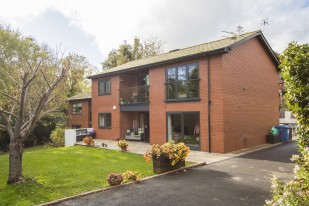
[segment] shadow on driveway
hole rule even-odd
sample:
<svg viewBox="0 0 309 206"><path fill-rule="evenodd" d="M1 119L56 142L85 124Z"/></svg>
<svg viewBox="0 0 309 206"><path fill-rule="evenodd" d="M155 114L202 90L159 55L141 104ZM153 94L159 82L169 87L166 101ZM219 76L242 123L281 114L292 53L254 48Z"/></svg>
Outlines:
<svg viewBox="0 0 309 206"><path fill-rule="evenodd" d="M259 160L264 160L280 162L287 163L292 163L290 159L291 158L293 154L298 154L298 146L296 141L291 141L293 142L290 142L278 145L274 147L261 150L259 151L261 152L255 152L239 156L238 158L254 159Z"/></svg>

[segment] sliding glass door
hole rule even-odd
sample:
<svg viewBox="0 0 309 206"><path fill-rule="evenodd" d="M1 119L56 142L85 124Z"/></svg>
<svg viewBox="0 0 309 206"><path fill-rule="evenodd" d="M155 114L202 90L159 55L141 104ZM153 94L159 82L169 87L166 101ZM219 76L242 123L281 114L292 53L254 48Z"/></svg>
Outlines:
<svg viewBox="0 0 309 206"><path fill-rule="evenodd" d="M200 116L199 112L169 112L171 113L167 113L167 140L169 141L173 140L177 143L178 142L183 142L192 149L195 150L199 150L200 148L200 126L199 121L200 123Z"/></svg>

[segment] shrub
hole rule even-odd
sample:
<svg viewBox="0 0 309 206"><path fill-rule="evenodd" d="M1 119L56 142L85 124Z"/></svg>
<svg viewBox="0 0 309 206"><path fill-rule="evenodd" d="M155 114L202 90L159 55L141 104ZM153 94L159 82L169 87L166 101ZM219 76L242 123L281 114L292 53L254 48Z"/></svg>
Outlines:
<svg viewBox="0 0 309 206"><path fill-rule="evenodd" d="M108 182L110 186L120 185L122 182L123 181L122 174L116 173L110 173L107 178L107 182Z"/></svg>
<svg viewBox="0 0 309 206"><path fill-rule="evenodd" d="M117 141L117 146L121 148L121 149L125 149L126 150L128 146L128 144L126 140L121 140Z"/></svg>
<svg viewBox="0 0 309 206"><path fill-rule="evenodd" d="M63 147L64 145L64 133L65 129L63 128L61 128L57 127L59 128L54 129L51 134L51 145L55 147Z"/></svg>
<svg viewBox="0 0 309 206"><path fill-rule="evenodd" d="M185 161L185 160L187 156L190 152L190 149L183 143L182 142L175 144L173 140L169 142L162 145L154 144L151 148L147 150L145 155L144 156L146 162L150 162L154 156L155 157L157 158L161 156L165 156L169 158L173 167L177 162L181 161Z"/></svg>
<svg viewBox="0 0 309 206"><path fill-rule="evenodd" d="M83 138L83 142L87 144L88 145L94 145L94 140L91 138L93 137L87 136Z"/></svg>
<svg viewBox="0 0 309 206"><path fill-rule="evenodd" d="M140 180L141 176L138 172L133 172L128 170L122 174L123 180L123 182L138 181Z"/></svg>

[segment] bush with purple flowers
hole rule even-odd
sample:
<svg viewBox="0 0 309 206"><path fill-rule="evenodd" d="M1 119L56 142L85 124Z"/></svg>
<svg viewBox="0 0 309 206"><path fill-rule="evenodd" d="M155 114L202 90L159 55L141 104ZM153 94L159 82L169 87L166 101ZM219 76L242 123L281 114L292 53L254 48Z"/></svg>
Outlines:
<svg viewBox="0 0 309 206"><path fill-rule="evenodd" d="M122 182L123 181L122 174L116 173L110 173L107 178L107 182L108 182L110 186L120 185Z"/></svg>

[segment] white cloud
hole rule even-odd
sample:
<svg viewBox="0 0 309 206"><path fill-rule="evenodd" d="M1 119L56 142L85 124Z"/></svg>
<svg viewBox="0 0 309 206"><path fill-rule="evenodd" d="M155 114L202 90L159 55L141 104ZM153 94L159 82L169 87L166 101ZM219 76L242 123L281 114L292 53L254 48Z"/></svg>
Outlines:
<svg viewBox="0 0 309 206"><path fill-rule="evenodd" d="M221 32L222 30L231 31L235 31L237 25L242 25L246 31L250 31L258 29L262 29L267 39L275 51L281 52L286 47L288 42L294 40L304 43L309 41L309 36L307 35L309 31L309 4L307 0L228 0L219 0L215 1L207 0L171 0L167 1L161 0L118 0L108 1L90 0L86 1L78 0L74 1L68 0L47 1L41 0L33 0L21 1L12 0L0 2L0 22L16 25L18 27L37 18L42 18L43 14L50 10L59 12L68 19L69 25L66 29L74 28L78 28L83 32L93 37L101 54L96 55L104 59L112 48L117 48L120 43L124 40L132 40L135 35L144 38L152 36L157 36L161 39L167 42L166 46L166 50L191 46L220 38L225 34ZM261 26L261 19L268 19L269 25ZM53 36L47 36L44 41L48 42ZM83 53L82 45L78 52ZM62 31L61 35L65 35L66 31ZM90 40L81 43L88 44ZM35 32L31 35L36 36Z"/></svg>

